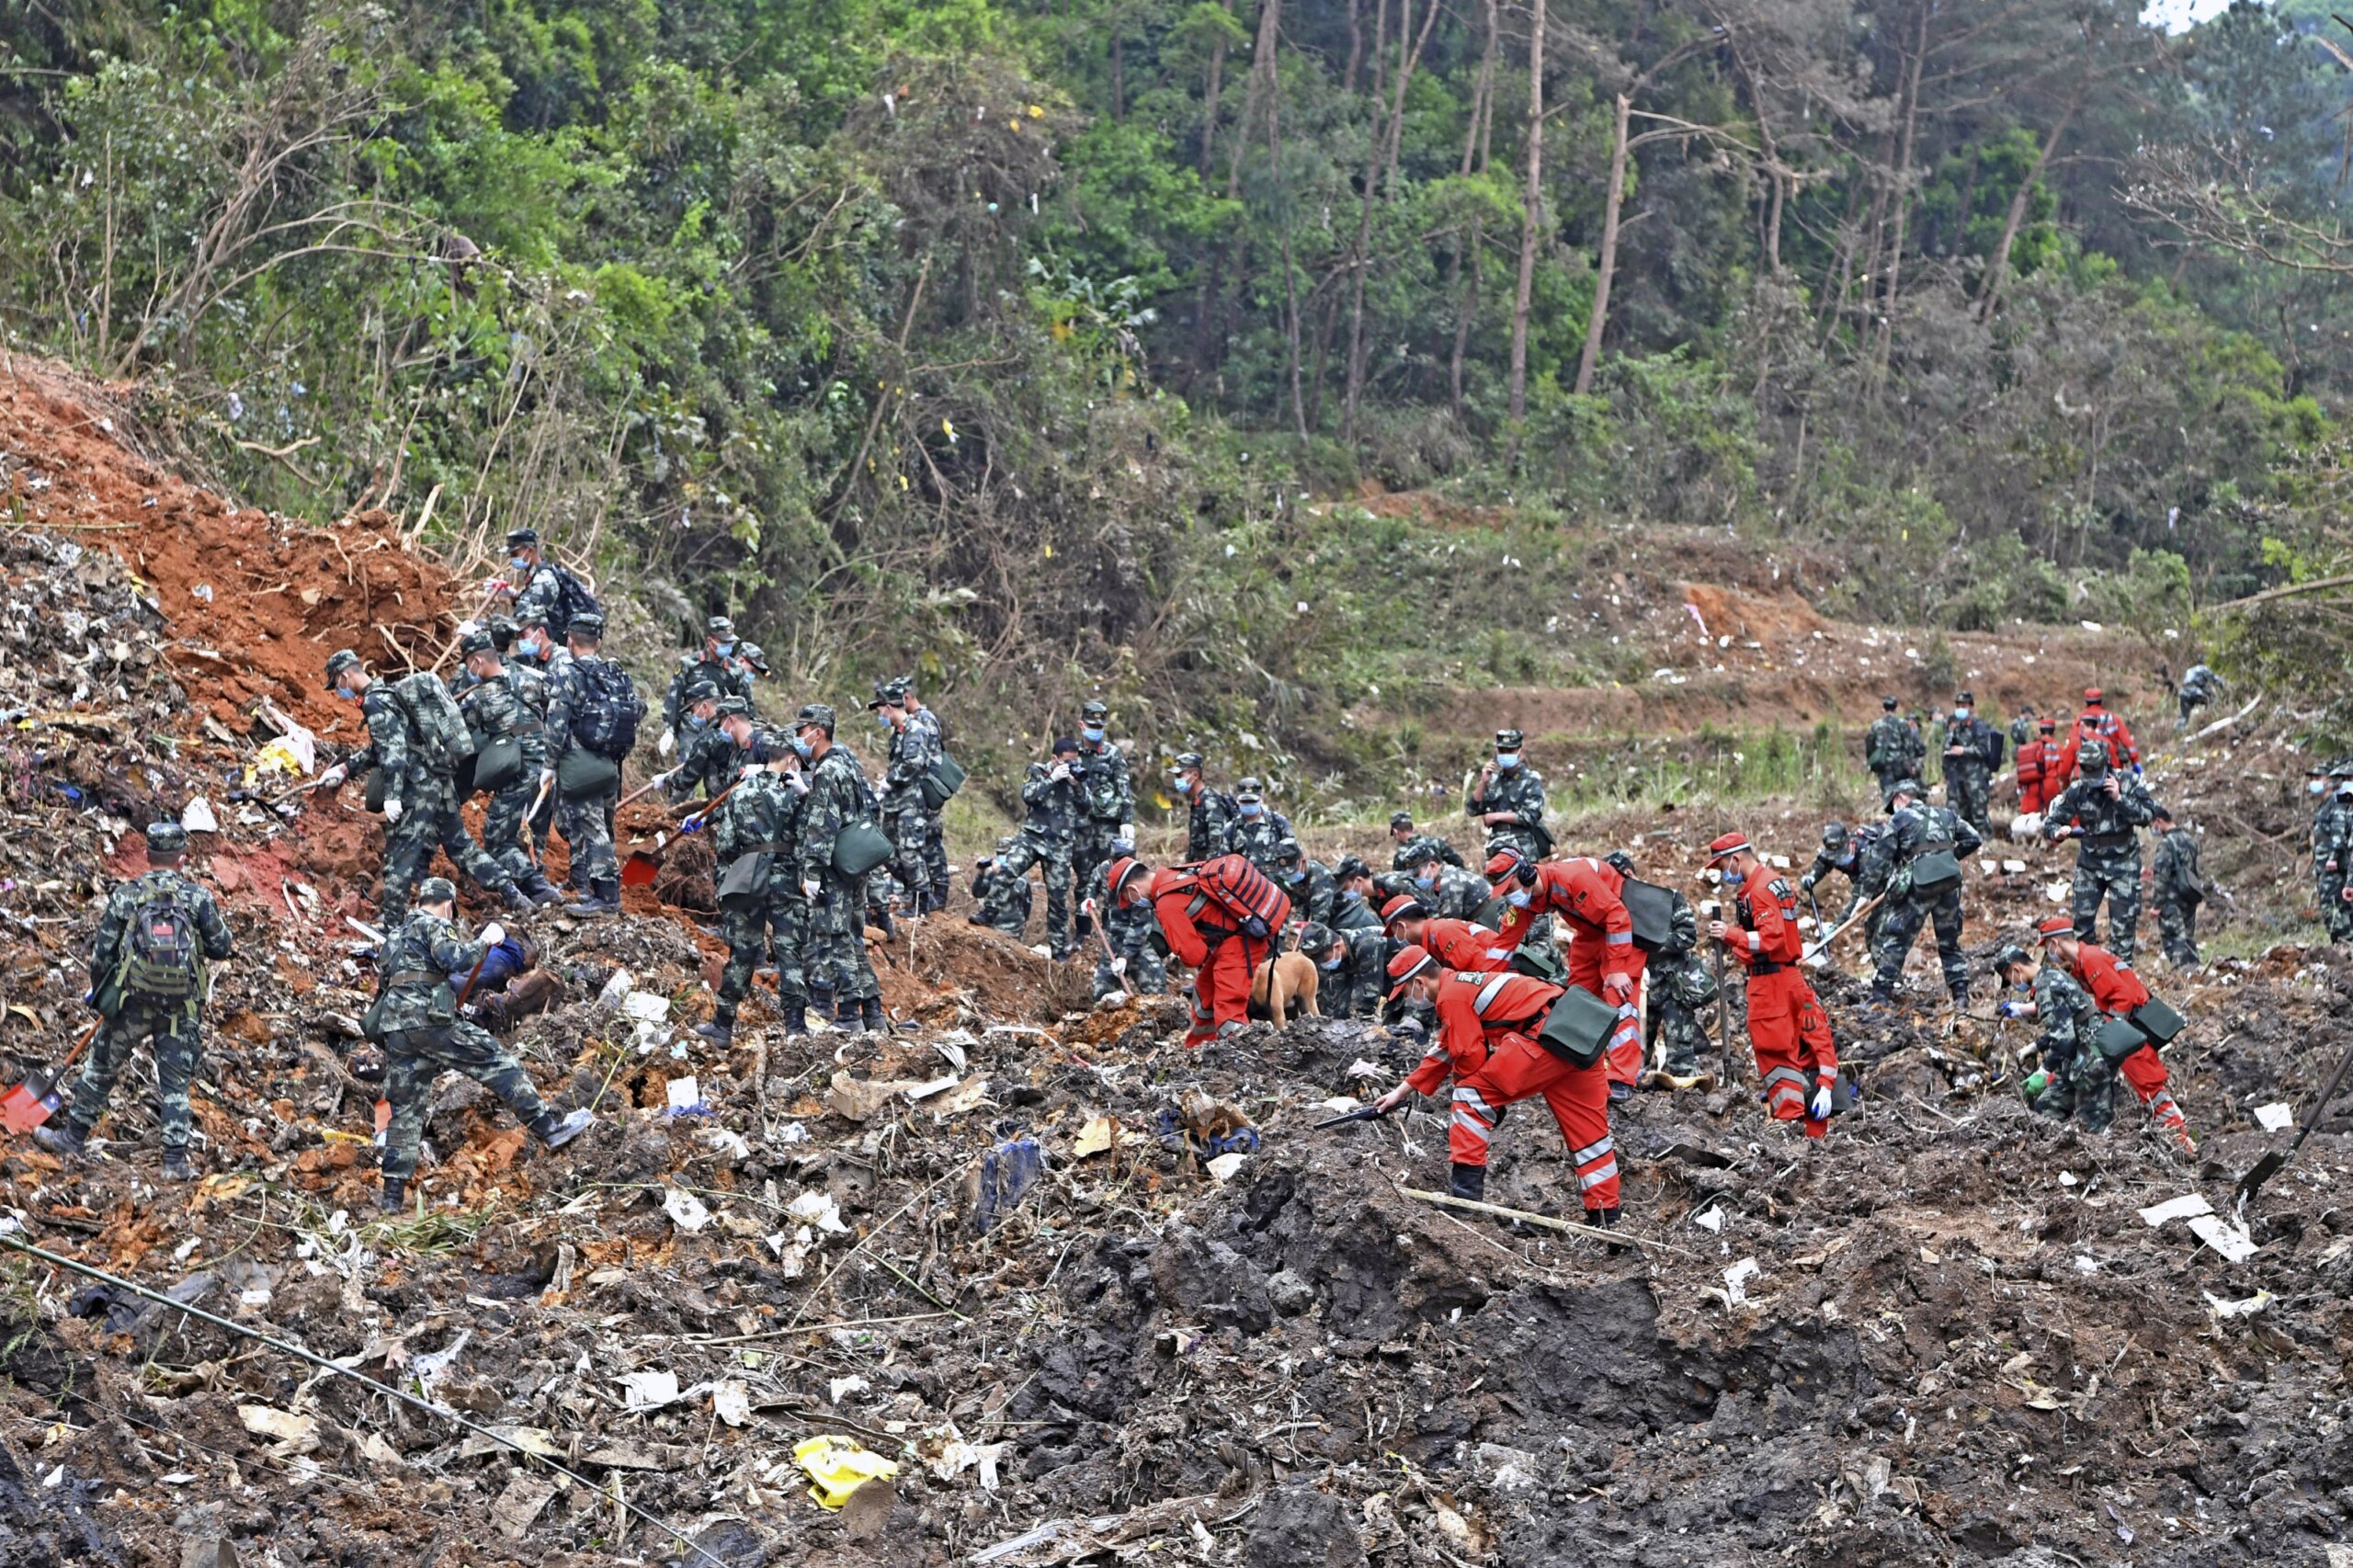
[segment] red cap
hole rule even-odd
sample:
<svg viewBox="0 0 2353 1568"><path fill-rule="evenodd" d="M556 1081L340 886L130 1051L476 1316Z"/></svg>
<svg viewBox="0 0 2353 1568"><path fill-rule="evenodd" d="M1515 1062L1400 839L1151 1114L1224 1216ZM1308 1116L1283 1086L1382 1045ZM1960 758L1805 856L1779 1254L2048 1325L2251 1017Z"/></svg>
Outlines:
<svg viewBox="0 0 2353 1568"><path fill-rule="evenodd" d="M1411 894L1398 894L1388 901L1381 912L1384 927L1393 925L1399 918L1426 915L1428 912L1419 900Z"/></svg>
<svg viewBox="0 0 2353 1568"><path fill-rule="evenodd" d="M2083 692L2083 699L2086 703L2095 705L2102 703L2104 699L2103 690L2097 687L2087 687Z"/></svg>
<svg viewBox="0 0 2353 1568"><path fill-rule="evenodd" d="M1744 834L1730 832L1720 836L1710 844L1709 866L1712 866L1734 854L1750 851L1751 846Z"/></svg>
<svg viewBox="0 0 2353 1568"><path fill-rule="evenodd" d="M1438 968L1437 960L1427 949L1418 945L1409 945L1390 960L1386 971L1394 983L1388 994L1388 1000L1394 1000L1412 981Z"/></svg>
<svg viewBox="0 0 2353 1568"><path fill-rule="evenodd" d="M1123 857L1113 861L1108 873L1108 884L1110 895L1115 902L1119 899L1123 884L1131 878L1145 871L1146 868L1137 858Z"/></svg>
<svg viewBox="0 0 2353 1568"><path fill-rule="evenodd" d="M2075 935L2075 928L2072 918L2066 915L2054 915L2042 920L2036 927L2038 941L2047 940L2052 937Z"/></svg>
<svg viewBox="0 0 2353 1568"><path fill-rule="evenodd" d="M1483 867L1483 874L1492 883L1520 870L1525 858L1518 850L1506 847L1496 852Z"/></svg>

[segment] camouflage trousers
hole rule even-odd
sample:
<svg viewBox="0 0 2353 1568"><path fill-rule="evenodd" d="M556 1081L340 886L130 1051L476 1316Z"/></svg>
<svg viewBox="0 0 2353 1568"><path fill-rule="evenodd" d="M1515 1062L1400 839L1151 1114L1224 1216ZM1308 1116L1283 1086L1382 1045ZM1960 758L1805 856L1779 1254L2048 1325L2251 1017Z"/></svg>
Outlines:
<svg viewBox="0 0 2353 1568"><path fill-rule="evenodd" d="M922 914L944 903L948 886L943 875L935 887L928 854L929 842L937 827L937 814L912 802L898 803L893 790L895 809L885 816L881 825L893 840L894 851L891 864L900 883L910 914Z"/></svg>
<svg viewBox="0 0 2353 1568"><path fill-rule="evenodd" d="M453 786L449 779L411 774L398 794L404 809L398 822L387 824L382 886L378 903L379 922L388 934L405 917L415 886L428 875L437 849L446 854L453 865L482 888L496 892L512 884L513 877L473 839L460 817Z"/></svg>
<svg viewBox="0 0 2353 1568"><path fill-rule="evenodd" d="M1963 919L1960 889L1956 886L1930 898L1909 894L1900 899L1891 896L1883 905L1885 919L1870 941L1877 984L1891 990L1899 984L1906 957L1924 926L1933 925L1939 962L1948 992L1957 996L1965 994L1968 985L1968 966L1961 946Z"/></svg>
<svg viewBox="0 0 2353 1568"><path fill-rule="evenodd" d="M2041 1094L2030 1102L2035 1112L2063 1121L2074 1118L2091 1132L2104 1131L2113 1120L2116 1069L2099 1051L2088 1045L2080 1045L2064 1061L2043 1060L2042 1066L2050 1080Z"/></svg>
<svg viewBox="0 0 2353 1568"><path fill-rule="evenodd" d="M2353 905L2348 905L2342 897L2347 880L2343 872L2318 868L2315 871L2315 901L2319 910L2321 921L2332 943L2353 937Z"/></svg>
<svg viewBox="0 0 2353 1568"><path fill-rule="evenodd" d="M2121 963L2130 965L2134 958L2141 909L2142 858L2137 846L2120 851L2086 846L2080 852L2074 881L2071 914L2078 938L2105 947ZM2096 920L2104 899L2108 906L2109 925L2106 941L2098 941Z"/></svg>
<svg viewBox="0 0 2353 1568"><path fill-rule="evenodd" d="M801 972L808 994L830 995L838 1002L879 998L879 984L867 952L864 937L866 917L864 884L826 872L816 903L807 908L805 938L801 945Z"/></svg>
<svg viewBox="0 0 2353 1568"><path fill-rule="evenodd" d="M567 843L570 858L569 883L574 888L618 885L619 870L613 838L612 820L619 792L610 790L604 793L558 800L555 810L556 827Z"/></svg>
<svg viewBox="0 0 2353 1568"><path fill-rule="evenodd" d="M551 804L542 804L537 815L528 824L525 820L539 794L539 767L528 766L522 779L492 796L485 809L483 846L512 877L519 881L530 875L538 864L526 846L526 833L543 852L551 816Z"/></svg>
<svg viewBox="0 0 2353 1568"><path fill-rule="evenodd" d="M1699 1054L1708 1039L1703 1021L1703 1012L1714 1000L1718 991L1713 974L1695 953L1655 956L1645 971L1645 983L1650 988L1650 1027L1653 1037L1664 1043L1664 1069L1677 1077L1689 1077L1699 1072Z"/></svg>
<svg viewBox="0 0 2353 1568"><path fill-rule="evenodd" d="M1046 897L1046 939L1055 960L1068 960L1073 949L1072 931L1074 869L1070 848L1024 834L995 864L997 888L1017 881L1026 886L1029 869L1033 866L1040 867Z"/></svg>
<svg viewBox="0 0 2353 1568"><path fill-rule="evenodd" d="M809 905L784 874L772 877L769 892L760 900L722 910L721 933L730 950L718 990L715 1021L732 1025L743 998L749 993L754 973L773 951L779 999L805 1002L806 991L801 955Z"/></svg>
<svg viewBox="0 0 2353 1568"><path fill-rule="evenodd" d="M1158 926L1150 903L1140 902L1110 910L1104 923L1106 934L1114 955L1126 960L1124 977L1113 970L1110 959L1098 958L1093 977L1093 994L1097 999L1124 989L1141 995L1161 994L1168 988L1165 963L1151 939Z"/></svg>
<svg viewBox="0 0 2353 1568"><path fill-rule="evenodd" d="M1025 936L1033 906L1032 885L1028 876L1010 873L1002 863L992 867L976 917L978 922L1019 939Z"/></svg>
<svg viewBox="0 0 2353 1568"><path fill-rule="evenodd" d="M167 1151L187 1149L192 1123L189 1091L201 1051L200 1005L193 999L156 999L127 994L117 1013L104 1023L92 1045L64 1119L75 1130L86 1136L106 1111L114 1087L136 1044L151 1040L155 1060L163 1148Z"/></svg>
<svg viewBox="0 0 2353 1568"><path fill-rule="evenodd" d="M2197 902L2177 897L2165 897L2158 903L2157 913L2160 936L2164 952L2169 963L2178 969L2195 968L2200 961L2196 938Z"/></svg>
<svg viewBox="0 0 2353 1568"><path fill-rule="evenodd" d="M934 812L930 816L924 853L935 900L934 907L945 908L951 889L951 875L945 847L942 816Z"/></svg>
<svg viewBox="0 0 2353 1568"><path fill-rule="evenodd" d="M1989 835L1990 774L1982 763L1962 763L1947 769L1948 803L1953 811L1982 835Z"/></svg>
<svg viewBox="0 0 2353 1568"><path fill-rule="evenodd" d="M386 1060L385 1091L392 1113L381 1167L385 1179L405 1181L415 1173L432 1084L442 1071L454 1070L476 1080L495 1094L526 1127L543 1119L548 1111L533 1083L513 1053L483 1028L462 1020L442 1027L389 1032L384 1039Z"/></svg>

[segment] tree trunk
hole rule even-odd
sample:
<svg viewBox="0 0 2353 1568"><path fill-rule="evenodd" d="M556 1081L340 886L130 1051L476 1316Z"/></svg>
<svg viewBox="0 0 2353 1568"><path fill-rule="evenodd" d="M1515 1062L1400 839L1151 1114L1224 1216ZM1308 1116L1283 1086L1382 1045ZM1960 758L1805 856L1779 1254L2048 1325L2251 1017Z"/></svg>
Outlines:
<svg viewBox="0 0 2353 1568"><path fill-rule="evenodd" d="M1463 418L1463 377L1467 341L1476 315L1483 256L1483 222L1474 219L1468 239L1458 236L1449 278L1449 289L1460 281L1461 291L1449 369L1449 406L1456 420ZM1498 49L1498 0L1484 0L1485 36L1460 172L1464 176L1485 169L1489 123L1492 117L1494 78Z"/></svg>
<svg viewBox="0 0 2353 1568"><path fill-rule="evenodd" d="M1120 32L1115 28L1111 41L1112 84L1112 99L1111 113L1114 122L1124 120L1123 41Z"/></svg>
<svg viewBox="0 0 2353 1568"><path fill-rule="evenodd" d="M1283 174L1279 128L1279 74L1270 72L1267 102L1268 152L1278 200L1281 202L1281 260L1284 268L1288 371L1296 431L1302 443L1306 439L1307 430L1302 385L1300 317L1291 233L1292 203ZM1274 43L1270 39L1267 46L1271 58Z"/></svg>
<svg viewBox="0 0 2353 1568"><path fill-rule="evenodd" d="M1631 98L1622 93L1616 97L1613 146L1605 198L1604 220L1594 295L1574 389L1578 396L1589 395L1602 341L1616 260L1629 146Z"/></svg>
<svg viewBox="0 0 2353 1568"><path fill-rule="evenodd" d="M1220 116L1222 74L1227 51L1226 37L1221 32L1214 40L1207 72L1203 119L1198 170L1199 177L1205 184L1210 178L1213 164L1214 141Z"/></svg>
<svg viewBox="0 0 2353 1568"><path fill-rule="evenodd" d="M1915 145L1920 77L1924 64L1931 6L1923 0L1916 9L1917 19L1914 46L1907 58L1902 126L1893 196L1895 213L1892 243L1886 259L1873 373L1874 381L1884 377L1890 361L1894 316L1899 305L1900 284L1911 200L1910 170Z"/></svg>
<svg viewBox="0 0 2353 1568"><path fill-rule="evenodd" d="M2048 131L2033 163L2012 199L2000 237L1990 259L1977 315L1981 323L1989 322L1998 302L2006 279L2009 259L2036 185L2085 96L2080 89Z"/></svg>
<svg viewBox="0 0 2353 1568"><path fill-rule="evenodd" d="M1514 305L1508 374L1508 414L1515 423L1525 419L1529 322L1542 205L1543 62L1546 25L1546 0L1531 0L1528 145L1523 223Z"/></svg>
<svg viewBox="0 0 2353 1568"><path fill-rule="evenodd" d="M1272 74L1281 0L1264 0L1260 14L1252 70L1230 158L1224 194L1230 203L1240 192L1242 165L1253 121ZM1238 266L1246 239L1246 229L1236 234L1222 256L1214 256L1205 278L1195 345L1193 379L1206 375L1220 356L1215 353L1220 328L1222 276Z"/></svg>
<svg viewBox="0 0 2353 1568"><path fill-rule="evenodd" d="M1412 36L1411 0L1400 0L1399 60L1392 103L1384 132L1369 163L1352 269L1349 347L1344 399L1342 438L1344 445L1354 444L1355 423L1366 373L1364 312L1370 262L1370 250L1372 217L1377 198L1392 185L1402 141L1402 125L1410 81L1438 14L1438 0L1431 0L1418 39Z"/></svg>
<svg viewBox="0 0 2353 1568"><path fill-rule="evenodd" d="M1348 0L1348 32L1349 49L1343 78L1343 92L1351 96L1356 92L1358 75L1362 62L1363 48L1360 15L1361 0Z"/></svg>

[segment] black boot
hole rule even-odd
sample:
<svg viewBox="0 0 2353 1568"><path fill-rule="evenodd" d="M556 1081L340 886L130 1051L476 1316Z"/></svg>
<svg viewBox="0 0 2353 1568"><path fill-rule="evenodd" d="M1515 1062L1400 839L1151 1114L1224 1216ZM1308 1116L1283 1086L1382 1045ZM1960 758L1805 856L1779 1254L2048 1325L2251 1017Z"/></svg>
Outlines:
<svg viewBox="0 0 2353 1568"><path fill-rule="evenodd" d="M891 913L886 907L869 910L870 921L886 940L895 936Z"/></svg>
<svg viewBox="0 0 2353 1568"><path fill-rule="evenodd" d="M1477 1201L1483 1201L1486 1166L1456 1163L1450 1165L1449 1192L1451 1197Z"/></svg>
<svg viewBox="0 0 2353 1568"><path fill-rule="evenodd" d="M36 1127L33 1132L34 1142L48 1153L63 1157L77 1156L84 1152L87 1131L68 1119Z"/></svg>
<svg viewBox="0 0 2353 1568"><path fill-rule="evenodd" d="M618 913L620 907L618 883L611 881L599 881L591 883L588 896L583 900L566 906L567 913L579 915L599 915Z"/></svg>
<svg viewBox="0 0 2353 1568"><path fill-rule="evenodd" d="M560 1116L551 1109L546 1111L529 1125L529 1131L551 1150L560 1148L579 1136L593 1125L593 1113L583 1107Z"/></svg>
<svg viewBox="0 0 2353 1568"><path fill-rule="evenodd" d="M1619 1225L1620 1211L1617 1206L1588 1210L1586 1217L1588 1224L1603 1230L1615 1230ZM1612 1239L1604 1244L1607 1251L1614 1255L1633 1251L1633 1243Z"/></svg>
<svg viewBox="0 0 2353 1568"><path fill-rule="evenodd" d="M520 884L535 907L544 907L563 901L563 893L546 877L543 871L535 868Z"/></svg>
<svg viewBox="0 0 2353 1568"><path fill-rule="evenodd" d="M890 1026L880 998L864 998L859 1005L864 1028L870 1032L888 1032Z"/></svg>
<svg viewBox="0 0 2353 1568"><path fill-rule="evenodd" d="M162 1174L165 1180L178 1182L194 1180L195 1172L186 1147L174 1147L164 1150L162 1164Z"/></svg>
<svg viewBox="0 0 2353 1568"><path fill-rule="evenodd" d="M538 906L534 900L517 882L509 881L501 891L501 895L509 909L520 913L532 913Z"/></svg>
<svg viewBox="0 0 2353 1568"><path fill-rule="evenodd" d="M716 1018L696 1026L692 1032L698 1036L723 1049L732 1044L733 1027L733 1018L723 1019Z"/></svg>
<svg viewBox="0 0 2353 1568"><path fill-rule="evenodd" d="M387 1214L402 1212L404 1208L405 1177L386 1176L383 1179L379 1203L379 1210Z"/></svg>
<svg viewBox="0 0 2353 1568"><path fill-rule="evenodd" d="M836 1026L847 1032L864 1032L862 1010L858 1001L856 997L844 996L837 998L834 1017Z"/></svg>
<svg viewBox="0 0 2353 1568"><path fill-rule="evenodd" d="M780 1005L785 1031L788 1036L804 1036L808 1033L806 1018L806 1005L800 1000L787 999Z"/></svg>

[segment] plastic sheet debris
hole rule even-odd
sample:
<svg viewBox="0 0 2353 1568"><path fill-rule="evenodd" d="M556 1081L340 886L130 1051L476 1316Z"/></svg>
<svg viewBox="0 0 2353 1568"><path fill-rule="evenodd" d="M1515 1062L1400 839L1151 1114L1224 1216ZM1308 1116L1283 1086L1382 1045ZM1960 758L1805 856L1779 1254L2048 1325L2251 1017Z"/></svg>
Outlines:
<svg viewBox="0 0 2353 1568"><path fill-rule="evenodd" d="M2255 1108L2252 1113L2259 1126L2266 1131L2276 1132L2287 1130L2294 1125L2293 1108L2289 1105L2284 1103L2275 1103Z"/></svg>
<svg viewBox="0 0 2353 1568"><path fill-rule="evenodd" d="M828 1510L839 1510L858 1489L869 1481L895 1479L900 1470L896 1463L866 1449L853 1438L826 1433L806 1439L793 1447L792 1457L795 1464L812 1478L812 1497Z"/></svg>
<svg viewBox="0 0 2353 1568"><path fill-rule="evenodd" d="M2249 1234L2242 1228L2211 1214L2191 1218L2189 1227L2201 1242L2234 1264L2243 1262L2259 1249Z"/></svg>
<svg viewBox="0 0 2353 1568"><path fill-rule="evenodd" d="M711 1217L710 1210L692 1193L685 1188L673 1186L667 1188L664 1199L664 1210L679 1229L690 1233L699 1232L709 1224Z"/></svg>
<svg viewBox="0 0 2353 1568"><path fill-rule="evenodd" d="M1099 1115L1089 1119L1072 1146L1072 1153L1074 1158L1085 1158L1107 1152L1113 1146L1115 1123L1110 1117Z"/></svg>
<svg viewBox="0 0 2353 1568"><path fill-rule="evenodd" d="M2211 1215L2213 1211L2210 1203L2202 1194L2193 1192L2139 1210L2140 1217L2152 1227L2161 1227L2172 1220Z"/></svg>
<svg viewBox="0 0 2353 1568"><path fill-rule="evenodd" d="M1746 1292L1747 1282L1762 1275L1762 1267L1754 1256L1743 1258L1723 1271L1725 1292L1729 1305L1739 1306L1748 1304L1749 1299Z"/></svg>
<svg viewBox="0 0 2353 1568"><path fill-rule="evenodd" d="M220 824L210 802L201 796L197 796L190 799L183 808L179 820L182 827L188 833L218 833Z"/></svg>
<svg viewBox="0 0 2353 1568"><path fill-rule="evenodd" d="M618 1381L624 1391L625 1407L631 1414L650 1412L677 1402L681 1395L679 1380L675 1372L665 1370L640 1370L623 1374Z"/></svg>
<svg viewBox="0 0 2353 1568"><path fill-rule="evenodd" d="M976 1228L984 1233L1017 1207L1044 1170L1044 1154L1035 1139L1023 1132L1005 1138L983 1155L978 1198L974 1217Z"/></svg>
<svg viewBox="0 0 2353 1568"><path fill-rule="evenodd" d="M841 1219L837 1202L828 1192L811 1191L802 1193L792 1201L786 1210L791 1217L827 1233L847 1233L849 1228Z"/></svg>

